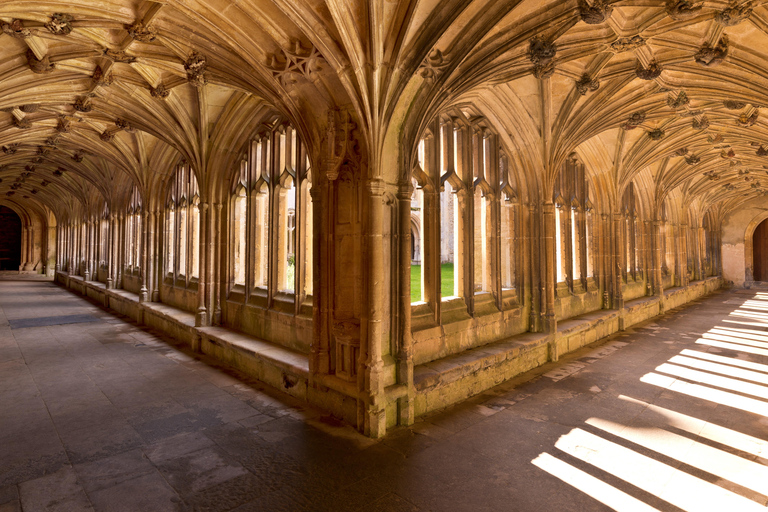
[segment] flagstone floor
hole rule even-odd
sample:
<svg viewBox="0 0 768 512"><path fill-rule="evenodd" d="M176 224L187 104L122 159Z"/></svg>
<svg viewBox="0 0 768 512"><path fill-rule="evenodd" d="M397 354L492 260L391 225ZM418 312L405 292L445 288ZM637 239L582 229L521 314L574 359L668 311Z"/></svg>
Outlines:
<svg viewBox="0 0 768 512"><path fill-rule="evenodd" d="M191 352L173 340L110 313L46 280L0 278L0 512L24 510L179 511L455 511L764 510L768 497L768 292L745 290L722 292L549 364L454 407L427 416L411 427L396 429L383 440L370 440L325 414Z"/></svg>

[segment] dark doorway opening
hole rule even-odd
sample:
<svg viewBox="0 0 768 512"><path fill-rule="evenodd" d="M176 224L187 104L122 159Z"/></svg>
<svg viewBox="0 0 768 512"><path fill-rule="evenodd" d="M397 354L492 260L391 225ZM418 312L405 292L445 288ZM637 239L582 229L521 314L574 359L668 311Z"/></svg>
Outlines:
<svg viewBox="0 0 768 512"><path fill-rule="evenodd" d="M768 281L768 218L758 225L753 235L753 277L755 281Z"/></svg>
<svg viewBox="0 0 768 512"><path fill-rule="evenodd" d="M22 223L18 215L12 210L4 206L0 206L0 270L18 270L21 263Z"/></svg>

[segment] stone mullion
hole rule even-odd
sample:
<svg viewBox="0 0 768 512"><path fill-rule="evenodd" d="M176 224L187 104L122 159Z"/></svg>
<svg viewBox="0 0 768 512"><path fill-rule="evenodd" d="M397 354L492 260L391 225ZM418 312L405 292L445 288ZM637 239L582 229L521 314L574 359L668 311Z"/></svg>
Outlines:
<svg viewBox="0 0 768 512"><path fill-rule="evenodd" d="M305 224L305 195L303 191L305 185L306 177L304 146L297 141L294 184L295 184L294 233L294 314L298 315L302 304L306 298L304 252L305 243L304 236L306 227Z"/></svg>
<svg viewBox="0 0 768 512"><path fill-rule="evenodd" d="M410 223L411 215L411 200L413 193L413 187L409 181L401 184L397 197L399 216L399 260L395 266L398 272L400 294L398 312L399 342L399 350L396 355L397 361L397 384L405 385L407 389L406 395L398 400L398 420L401 425L411 425L415 420L415 391L413 377L413 338L411 330L411 291L410 287L411 235Z"/></svg>
<svg viewBox="0 0 768 512"><path fill-rule="evenodd" d="M139 265L139 275L140 283L139 302L145 302L149 300L148 282L148 245L150 234L150 229L149 225L151 222L149 210L141 212L140 232L134 243L140 243L139 250L139 261L135 262Z"/></svg>
<svg viewBox="0 0 768 512"><path fill-rule="evenodd" d="M277 254L277 244L280 238L280 234L277 229L277 210L279 203L276 184L281 170L279 166L280 157L279 154L282 149L279 143L279 137L276 131L270 134L272 150L269 155L270 159L267 163L269 169L268 192L267 222L269 235L268 238L267 257L268 267L267 290L267 307L271 308L278 283Z"/></svg>
<svg viewBox="0 0 768 512"><path fill-rule="evenodd" d="M570 201L566 198L566 203L562 208L558 209L560 213L561 238L567 250L563 254L566 282L571 293L574 291L574 282L575 276L573 275L575 242L573 239L572 218L571 212L572 208Z"/></svg>
<svg viewBox="0 0 768 512"><path fill-rule="evenodd" d="M587 247L589 241L587 238L587 216L586 207L583 203L578 212L577 219L578 223L577 231L579 239L579 248L580 258L579 265L580 279L585 290L587 289L588 270L587 272L588 265L587 258L590 257Z"/></svg>
<svg viewBox="0 0 768 512"><path fill-rule="evenodd" d="M492 189L491 197L486 202L487 212L487 231L490 235L487 247L489 258L489 267L491 287L491 292L495 298L496 306L500 311L502 307L501 231L501 202L502 194L500 190L499 161L500 163L497 136L490 133L486 151L486 162L488 162L487 177Z"/></svg>
<svg viewBox="0 0 768 512"><path fill-rule="evenodd" d="M432 311L435 324L440 322L440 246L441 239L439 202L440 198L439 153L439 123L437 119L432 125L433 136L425 138L425 171L430 184L423 189L423 198L424 244L422 257L423 297Z"/></svg>
<svg viewBox="0 0 768 512"><path fill-rule="evenodd" d="M246 216L245 226L246 232L246 253L247 257L246 264L246 299L247 301L256 286L257 246L257 226L256 217L258 205L258 197L257 193L249 182L247 193ZM224 252L227 256L227 263L223 270L226 270L227 282L232 283L234 277L230 275L233 271L233 256L234 252L233 247L233 239L231 234L224 243ZM229 220L230 228L228 232L233 233L234 219L234 209L232 206L232 201L229 201L229 205L227 217Z"/></svg>
<svg viewBox="0 0 768 512"><path fill-rule="evenodd" d="M454 242L455 246L454 261L458 272L454 271L455 287L464 298L469 312L473 312L474 303L473 298L473 275L474 271L473 254L473 223L474 211L470 204L472 204L471 186L473 173L472 162L473 143L470 128L462 124L457 135L458 145L456 153L460 159L456 163L458 175L463 185L462 191L456 191L457 197L457 203L453 213L458 224L454 226Z"/></svg>

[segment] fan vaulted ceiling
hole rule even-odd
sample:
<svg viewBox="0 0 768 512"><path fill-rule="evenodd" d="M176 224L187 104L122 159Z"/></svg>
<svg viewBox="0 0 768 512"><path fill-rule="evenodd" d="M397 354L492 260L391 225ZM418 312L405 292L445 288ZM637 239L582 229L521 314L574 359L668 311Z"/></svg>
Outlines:
<svg viewBox="0 0 768 512"><path fill-rule="evenodd" d="M622 1L454 0L165 0L35 1L11 0L0 3L0 201L52 209L58 216L101 207L105 200L114 207L124 204L134 183L146 191L158 187L180 157L194 163L202 182L217 177L213 167L236 157L258 124L282 114L298 128L312 151L322 143L328 109L350 110L375 174L388 136L395 131L411 146L428 120L452 104L472 103L499 132L523 182L539 180L545 191L560 164L575 150L598 181L615 185L604 190L620 190L634 179L652 205L673 193L683 201L725 211L768 190L768 126L764 106L768 106L768 9L762 2L626 0Z"/></svg>

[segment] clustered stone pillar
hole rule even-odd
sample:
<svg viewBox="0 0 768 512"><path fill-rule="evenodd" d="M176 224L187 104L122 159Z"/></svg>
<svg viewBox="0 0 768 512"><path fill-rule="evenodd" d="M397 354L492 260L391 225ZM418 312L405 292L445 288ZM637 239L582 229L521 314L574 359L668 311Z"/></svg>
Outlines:
<svg viewBox="0 0 768 512"><path fill-rule="evenodd" d="M365 363L364 387L367 402L364 429L365 433L373 437L382 437L386 430L385 398L384 394L383 375L382 343L384 334L382 329L383 309L387 301L388 284L384 280L383 206L384 182L375 178L368 183L369 203L367 238L369 255L367 272L370 277L368 288L368 310L367 327L368 343L361 345L360 357Z"/></svg>
<svg viewBox="0 0 768 512"><path fill-rule="evenodd" d="M559 356L555 339L557 331L557 323L555 313L555 288L556 284L555 269L555 233L556 227L555 216L556 214L554 202L548 201L543 204L544 234L545 252L546 256L545 261L545 295L546 299L545 320L546 332L554 338L550 344L550 351L549 358L553 361L557 361Z"/></svg>
<svg viewBox="0 0 768 512"><path fill-rule="evenodd" d="M200 242L203 249L200 252L200 258L199 262L200 268L198 286L198 306L195 317L195 325L199 327L207 325L208 320L207 315L208 311L206 307L206 282L209 277L208 270L209 255L212 248L210 242L211 228L209 221L209 210L207 202L200 202L200 213L201 225L207 227L201 231Z"/></svg>
<svg viewBox="0 0 768 512"><path fill-rule="evenodd" d="M411 329L411 291L410 287L411 281L410 265L412 244L410 224L411 212L411 198L413 194L413 187L409 181L401 184L397 197L399 216L399 252L398 271L400 295L398 317L399 330L398 335L399 343L397 375L398 384L406 386L406 394L398 400L398 421L403 425L411 425L415 420L415 391L413 377L413 339Z"/></svg>

